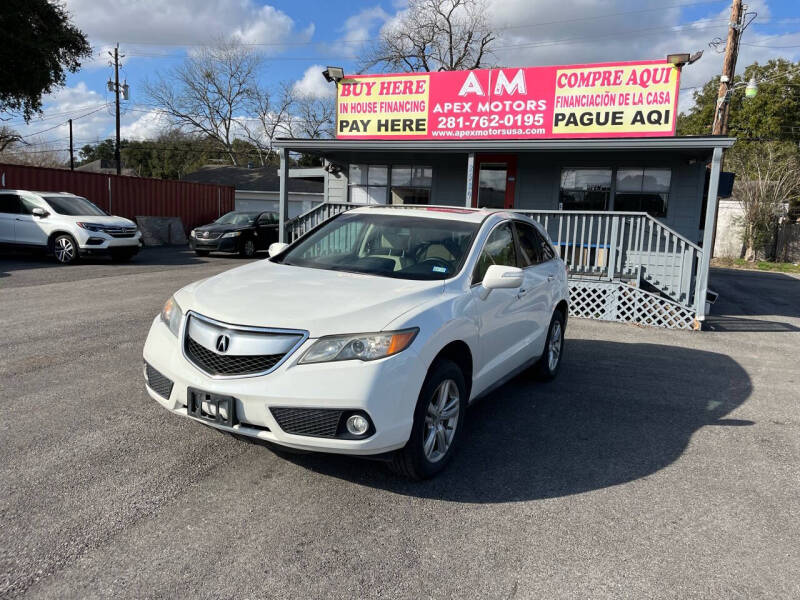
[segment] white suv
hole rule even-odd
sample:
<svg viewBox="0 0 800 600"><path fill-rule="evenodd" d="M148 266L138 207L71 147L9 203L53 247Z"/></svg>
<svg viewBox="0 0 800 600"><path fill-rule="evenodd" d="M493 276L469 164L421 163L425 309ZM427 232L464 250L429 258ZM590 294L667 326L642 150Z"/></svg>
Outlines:
<svg viewBox="0 0 800 600"><path fill-rule="evenodd" d="M528 367L544 379L554 378L560 366L568 308L567 271L542 228L532 220L515 213L445 207L371 207L352 210L330 219L289 246L273 243L268 260L258 261L189 285L174 294L153 321L143 352L147 393L168 410L225 431L297 449L359 455L381 455L399 472L414 478L429 477L443 468L463 434L467 405Z"/></svg>
<svg viewBox="0 0 800 600"><path fill-rule="evenodd" d="M94 254L106 254L119 261L128 260L139 251L141 235L135 223L122 217L110 216L85 198L64 192L36 192L21 190L0 190L0 245L22 248L39 249L51 252L59 263L66 264L73 262L80 256Z"/></svg>

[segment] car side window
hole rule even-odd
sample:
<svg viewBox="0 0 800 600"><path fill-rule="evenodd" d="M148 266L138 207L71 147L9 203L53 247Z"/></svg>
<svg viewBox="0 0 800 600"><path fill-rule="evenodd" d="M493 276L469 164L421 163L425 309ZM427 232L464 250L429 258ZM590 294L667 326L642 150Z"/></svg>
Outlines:
<svg viewBox="0 0 800 600"><path fill-rule="evenodd" d="M34 208L40 207L29 199L20 197L19 199L20 203L20 213L23 214L31 215Z"/></svg>
<svg viewBox="0 0 800 600"><path fill-rule="evenodd" d="M0 194L0 213L11 214L21 214L21 206L19 197L15 194Z"/></svg>
<svg viewBox="0 0 800 600"><path fill-rule="evenodd" d="M265 213L260 216L258 221L258 225L272 225L277 223L277 219L275 218L274 213Z"/></svg>
<svg viewBox="0 0 800 600"><path fill-rule="evenodd" d="M521 266L525 267L543 263L548 261L554 258L554 253L551 246L537 229L532 225L520 222L515 222L520 249L522 256L522 262Z"/></svg>
<svg viewBox="0 0 800 600"><path fill-rule="evenodd" d="M517 266L517 255L515 247L514 237L510 223L503 223L495 228L491 233L484 245L483 249L476 265L472 283L475 284L482 281L490 265L513 266Z"/></svg>

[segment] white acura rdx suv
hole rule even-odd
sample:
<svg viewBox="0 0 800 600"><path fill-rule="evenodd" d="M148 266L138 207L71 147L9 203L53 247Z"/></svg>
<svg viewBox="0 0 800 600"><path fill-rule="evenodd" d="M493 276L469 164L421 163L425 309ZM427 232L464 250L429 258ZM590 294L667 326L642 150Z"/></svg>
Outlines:
<svg viewBox="0 0 800 600"><path fill-rule="evenodd" d="M272 244L269 259L251 263L184 287L171 297L153 322L143 352L147 393L168 410L224 431L296 449L386 458L395 471L413 478L431 477L446 465L461 439L468 405L528 367L545 380L556 376L562 358L568 309L567 271L544 232L536 222L516 213L446 207L360 207L332 218L290 245Z"/></svg>

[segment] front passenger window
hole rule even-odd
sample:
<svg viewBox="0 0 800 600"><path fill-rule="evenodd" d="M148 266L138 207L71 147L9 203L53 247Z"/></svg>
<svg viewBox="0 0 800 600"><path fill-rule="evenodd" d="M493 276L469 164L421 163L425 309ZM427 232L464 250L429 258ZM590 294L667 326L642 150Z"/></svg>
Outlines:
<svg viewBox="0 0 800 600"><path fill-rule="evenodd" d="M11 214L20 214L21 210L20 199L16 194L0 194L0 213Z"/></svg>
<svg viewBox="0 0 800 600"><path fill-rule="evenodd" d="M473 278L473 284L480 283L483 279L490 265L494 264L504 266L517 266L517 260L514 239L511 227L509 223L504 223L493 230L486 242L477 264Z"/></svg>

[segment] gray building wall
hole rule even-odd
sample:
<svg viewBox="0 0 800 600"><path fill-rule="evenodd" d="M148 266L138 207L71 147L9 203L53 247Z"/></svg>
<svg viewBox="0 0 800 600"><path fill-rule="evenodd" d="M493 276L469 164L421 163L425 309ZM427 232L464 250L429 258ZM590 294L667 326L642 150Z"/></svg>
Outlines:
<svg viewBox="0 0 800 600"><path fill-rule="evenodd" d="M558 210L561 170L567 167L654 167L671 168L672 172L670 194L666 217L661 219L666 225L695 242L703 240L700 225L706 167L702 161L690 161L690 157L666 151L641 153L610 152L606 153L518 153L517 176L515 190L515 208L537 210ZM466 154L443 154L419 155L372 153L352 156L351 162L355 164L407 165L412 164L431 166L433 170L431 195L433 204L460 206L466 205L466 171L468 158ZM343 173L334 187L332 177L329 181L329 202L347 202L347 178Z"/></svg>

